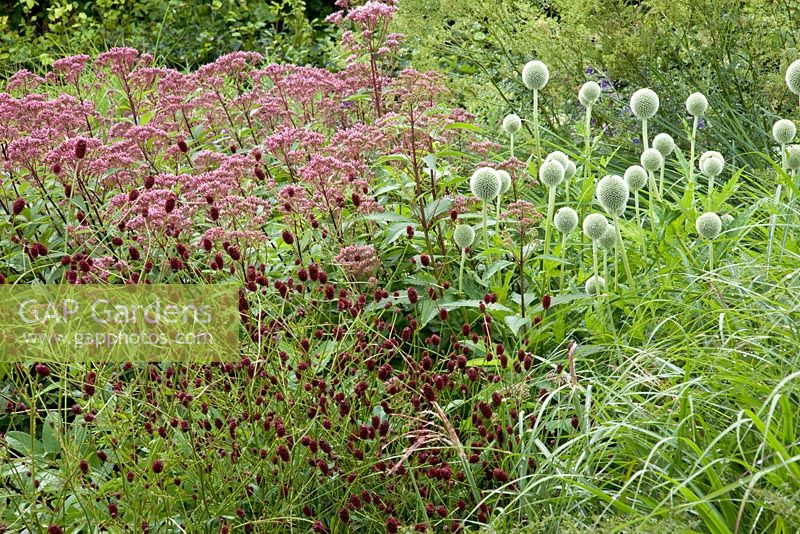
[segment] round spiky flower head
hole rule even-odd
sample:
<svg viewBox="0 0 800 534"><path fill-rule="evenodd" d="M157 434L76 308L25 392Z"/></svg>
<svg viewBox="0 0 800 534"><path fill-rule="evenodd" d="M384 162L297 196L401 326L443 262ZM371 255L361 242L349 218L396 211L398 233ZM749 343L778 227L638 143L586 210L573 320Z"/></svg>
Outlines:
<svg viewBox="0 0 800 534"><path fill-rule="evenodd" d="M657 113L660 104L658 95L652 90L648 88L643 88L634 92L630 100L630 106L632 111L635 116L641 119L647 119L651 118Z"/></svg>
<svg viewBox="0 0 800 534"><path fill-rule="evenodd" d="M569 160L566 165L564 169L565 174L564 175L564 179L567 180L573 177L576 173L577 169L575 163L570 160Z"/></svg>
<svg viewBox="0 0 800 534"><path fill-rule="evenodd" d="M457 246L463 250L469 247L473 244L475 237L475 231L470 225L462 224L456 227L453 234L453 239Z"/></svg>
<svg viewBox="0 0 800 534"><path fill-rule="evenodd" d="M522 124L520 117L518 115L511 113L513 114L506 115L503 120L502 127L507 135L514 135L520 131Z"/></svg>
<svg viewBox="0 0 800 534"><path fill-rule="evenodd" d="M705 96L699 92L695 92L688 97L685 104L688 112L695 117L702 117L708 109L708 102Z"/></svg>
<svg viewBox="0 0 800 534"><path fill-rule="evenodd" d="M579 91L579 102L586 107L591 107L599 98L601 96L602 90L599 84L593 81L589 81L584 83Z"/></svg>
<svg viewBox="0 0 800 534"><path fill-rule="evenodd" d="M800 145L791 145L786 148L786 160L787 168L791 170L795 170L800 169Z"/></svg>
<svg viewBox="0 0 800 534"><path fill-rule="evenodd" d="M724 164L724 158L720 152L716 151L705 151L700 157L698 161L698 165L702 170L702 165L705 160L709 158L716 158L720 160Z"/></svg>
<svg viewBox="0 0 800 534"><path fill-rule="evenodd" d="M649 148L643 152L640 158L641 165L648 171L654 172L660 169L664 162L664 158L660 151L655 148Z"/></svg>
<svg viewBox="0 0 800 534"><path fill-rule="evenodd" d="M720 217L722 223L724 227L729 227L734 220L734 216L729 213L725 213Z"/></svg>
<svg viewBox="0 0 800 534"><path fill-rule="evenodd" d="M796 95L800 95L800 59L793 62L787 69L785 77L786 83L790 91Z"/></svg>
<svg viewBox="0 0 800 534"><path fill-rule="evenodd" d="M796 127L792 121L784 119L780 119L773 125L772 134L775 141L782 145L790 143L793 141L796 135Z"/></svg>
<svg viewBox="0 0 800 534"><path fill-rule="evenodd" d="M671 154L675 148L675 144L673 138L668 134L664 133L660 133L655 136L652 142L653 147L661 153L665 157Z"/></svg>
<svg viewBox="0 0 800 534"><path fill-rule="evenodd" d="M563 181L565 172L564 166L554 158L546 161L542 164L539 170L539 181L548 187L555 187Z"/></svg>
<svg viewBox="0 0 800 534"><path fill-rule="evenodd" d="M549 80L549 69L544 63L538 60L533 60L525 64L522 71L522 77L524 85L531 90L541 90L545 87Z"/></svg>
<svg viewBox="0 0 800 534"><path fill-rule="evenodd" d="M631 192L635 192L643 188L647 181L648 175L646 169L641 166L636 165L628 167L624 174L624 178Z"/></svg>
<svg viewBox="0 0 800 534"><path fill-rule="evenodd" d="M602 236L598 240L599 246L606 250L611 250L615 246L616 242L616 230L613 225L609 224L608 227Z"/></svg>
<svg viewBox="0 0 800 534"><path fill-rule="evenodd" d="M559 162L562 166L566 168L570 160L568 156L564 152L556 150L550 153L546 156L545 161L555 160Z"/></svg>
<svg viewBox="0 0 800 534"><path fill-rule="evenodd" d="M609 226L609 224L605 216L599 213L593 213L585 216L582 227L584 234L593 241L599 239L606 231Z"/></svg>
<svg viewBox="0 0 800 534"><path fill-rule="evenodd" d="M504 194L510 189L512 181L510 174L504 170L498 170L496 171L499 176L501 180L501 185L500 194Z"/></svg>
<svg viewBox="0 0 800 534"><path fill-rule="evenodd" d="M707 212L700 216L696 221L696 230L702 237L708 240L713 240L720 234L722 227L722 222L719 216L713 212Z"/></svg>
<svg viewBox="0 0 800 534"><path fill-rule="evenodd" d="M597 274L597 276L593 275L588 279L586 280L585 287L586 292L591 295L594 295L604 290L606 286L605 279Z"/></svg>
<svg viewBox="0 0 800 534"><path fill-rule="evenodd" d="M623 214L626 208L629 197L629 189L627 184L623 178L616 175L607 175L598 182L596 190L596 198L608 214L618 216Z"/></svg>
<svg viewBox="0 0 800 534"><path fill-rule="evenodd" d="M493 169L488 167L480 167L472 175L470 179L470 189L473 194L484 202L488 202L496 198L500 191L502 186L501 179L497 172Z"/></svg>
<svg viewBox="0 0 800 534"><path fill-rule="evenodd" d="M562 207L554 214L554 225L559 232L563 234L569 234L577 228L578 222L578 214L573 208L567 207Z"/></svg>
<svg viewBox="0 0 800 534"><path fill-rule="evenodd" d="M703 174L708 177L714 177L718 176L722 173L724 166L724 161L722 158L714 157L708 157L703 160L700 164L700 169Z"/></svg>

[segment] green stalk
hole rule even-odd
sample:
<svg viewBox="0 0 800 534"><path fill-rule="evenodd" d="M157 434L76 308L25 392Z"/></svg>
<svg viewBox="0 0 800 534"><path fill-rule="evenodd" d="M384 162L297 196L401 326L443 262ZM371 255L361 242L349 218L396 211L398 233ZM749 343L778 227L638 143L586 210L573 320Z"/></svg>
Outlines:
<svg viewBox="0 0 800 534"><path fill-rule="evenodd" d="M660 169L659 186L659 198L663 200L664 192L664 171L665 173L666 158L665 161L663 165L662 165Z"/></svg>
<svg viewBox="0 0 800 534"><path fill-rule="evenodd" d="M712 176L710 176L709 179L708 193L707 204L707 211L711 211L712 207L712 195L714 187L715 178Z"/></svg>
<svg viewBox="0 0 800 534"><path fill-rule="evenodd" d="M536 145L537 167L541 165L541 148L540 144L539 121L538 89L533 89L534 127L535 139Z"/></svg>
<svg viewBox="0 0 800 534"><path fill-rule="evenodd" d="M487 223L486 202L482 200L482 202L483 229L485 250L488 250L488 236Z"/></svg>
<svg viewBox="0 0 800 534"><path fill-rule="evenodd" d="M552 222L555 200L556 186L551 186L548 191L548 203L547 214L545 222L545 232L544 255L545 256L549 255L550 247L550 241ZM545 266L546 259L542 258L542 267L544 280L542 290L543 294L549 291L547 270Z"/></svg>
<svg viewBox="0 0 800 534"><path fill-rule="evenodd" d="M459 293L463 292L462 291L462 288L463 272L466 255L466 249L462 249L461 260L460 259L459 280Z"/></svg>
<svg viewBox="0 0 800 534"><path fill-rule="evenodd" d="M713 272L714 270L714 261L713 244L713 240L709 240L708 248L709 260L709 272Z"/></svg>
<svg viewBox="0 0 800 534"><path fill-rule="evenodd" d="M564 260L561 264L560 268L559 287L559 293L563 293L563 284L565 273L566 247L567 233L562 234L560 254L560 259Z"/></svg>
<svg viewBox="0 0 800 534"><path fill-rule="evenodd" d="M690 202L689 206L692 207L694 203L694 191L695 187L694 180L695 145L695 144L699 118L695 116L693 120L692 132L690 142L690 154L689 167L688 184L690 191Z"/></svg>
<svg viewBox="0 0 800 534"><path fill-rule="evenodd" d="M635 213L636 217L637 225L641 227L642 223L640 215L639 198L639 194L638 190L634 192Z"/></svg>
<svg viewBox="0 0 800 534"><path fill-rule="evenodd" d="M635 284L629 264L626 249L622 238L618 220L619 220L618 216L615 214L612 216L618 243L622 257L625 270L629 285L631 290L635 290Z"/></svg>
<svg viewBox="0 0 800 534"><path fill-rule="evenodd" d="M648 130L648 120L649 119L646 118L642 119L642 130L643 136L642 141L644 149L645 150L649 149Z"/></svg>

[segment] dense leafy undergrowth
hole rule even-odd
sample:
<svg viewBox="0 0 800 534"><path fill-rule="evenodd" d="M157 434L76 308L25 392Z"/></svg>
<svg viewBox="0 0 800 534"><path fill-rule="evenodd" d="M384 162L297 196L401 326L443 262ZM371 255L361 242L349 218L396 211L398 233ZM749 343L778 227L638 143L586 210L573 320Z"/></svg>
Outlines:
<svg viewBox="0 0 800 534"><path fill-rule="evenodd" d="M653 174L629 166L592 126L590 98L569 140L539 129L536 108L519 101L522 130L512 116L504 124L514 140L449 106L440 75L396 67L400 36L386 34L395 6L374 1L332 17L345 28L342 48L352 56L341 72L264 63L256 53L232 53L190 74L154 67L150 58L129 48L59 61L44 79L21 72L0 93L0 146L3 155L0 273L5 283L239 283L243 342L235 364L133 364L40 362L2 363L0 525L13 532L197 532L493 531L794 532L799 528L798 360L800 319L795 151L761 154L761 168L735 168L720 155L697 170L697 156L710 148L690 126ZM605 209L617 226L593 243L577 231L558 233L549 220L557 208L568 207L606 229ZM646 174L630 202L625 180L610 178L617 197L594 193L601 176ZM546 81L528 69L525 83L546 100ZM490 192L503 189L502 173L477 167L504 170L511 180L498 202ZM571 228L561 210L556 229Z"/></svg>

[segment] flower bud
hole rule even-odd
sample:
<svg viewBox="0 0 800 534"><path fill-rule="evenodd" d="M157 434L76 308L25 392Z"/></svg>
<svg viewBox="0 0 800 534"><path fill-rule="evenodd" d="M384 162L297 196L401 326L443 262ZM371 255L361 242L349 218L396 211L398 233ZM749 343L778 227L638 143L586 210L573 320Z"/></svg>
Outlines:
<svg viewBox="0 0 800 534"><path fill-rule="evenodd" d="M643 167L636 165L628 167L624 174L624 178L628 186L630 191L635 192L643 188L647 181L648 176L647 171Z"/></svg>
<svg viewBox="0 0 800 534"><path fill-rule="evenodd" d="M780 119L773 125L772 132L773 136L776 142L782 145L788 144L792 142L796 135L796 128L793 122L785 119Z"/></svg>
<svg viewBox="0 0 800 534"><path fill-rule="evenodd" d="M585 216L583 223L583 231L586 236L593 241L599 239L606 231L609 225L606 217L598 213L593 213Z"/></svg>
<svg viewBox="0 0 800 534"><path fill-rule="evenodd" d="M503 120L502 127L507 135L514 135L520 130L522 125L520 117L513 113L506 116Z"/></svg>
<svg viewBox="0 0 800 534"><path fill-rule="evenodd" d="M586 107L591 107L599 98L601 96L602 90L599 84L593 81L585 82L579 91L579 102Z"/></svg>
<svg viewBox="0 0 800 534"><path fill-rule="evenodd" d="M577 228L578 222L578 214L573 208L567 207L562 207L554 214L554 225L559 232L563 234L569 234Z"/></svg>
<svg viewBox="0 0 800 534"><path fill-rule="evenodd" d="M648 88L644 88L636 91L632 96L630 102L630 106L632 111L635 116L641 119L647 119L651 118L657 113L660 104L658 95L652 90Z"/></svg>
<svg viewBox="0 0 800 534"><path fill-rule="evenodd" d="M548 187L555 187L563 181L565 172L564 171L564 166L555 159L551 159L545 161L541 166L539 170L539 181Z"/></svg>
<svg viewBox="0 0 800 534"><path fill-rule="evenodd" d="M708 102L705 96L699 92L695 92L688 97L685 104L686 108L690 115L697 117L702 117L708 109Z"/></svg>
<svg viewBox="0 0 800 534"><path fill-rule="evenodd" d="M593 276L586 280L585 287L586 292L591 295L594 295L604 290L606 286L605 279L599 275L597 276L593 275Z"/></svg>
<svg viewBox="0 0 800 534"><path fill-rule="evenodd" d="M542 90L548 82L549 78L549 69L544 63L538 60L534 60L525 64L522 71L522 77L524 85L531 90Z"/></svg>
<svg viewBox="0 0 800 534"><path fill-rule="evenodd" d="M722 227L722 222L719 216L713 212L708 212L700 216L696 221L696 230L704 239L711 240L715 239L720 234Z"/></svg>
<svg viewBox="0 0 800 534"><path fill-rule="evenodd" d="M649 148L643 152L640 158L641 165L648 171L653 172L658 171L664 163L664 158L660 151L654 148Z"/></svg>
<svg viewBox="0 0 800 534"><path fill-rule="evenodd" d="M473 244L475 236L475 231L470 225L462 224L455 228L453 235L453 239L457 246L463 250L470 247Z"/></svg>
<svg viewBox="0 0 800 534"><path fill-rule="evenodd" d="M618 216L623 214L626 208L629 197L629 189L627 184L623 178L615 175L607 175L598 182L596 190L596 198L608 214Z"/></svg>
<svg viewBox="0 0 800 534"><path fill-rule="evenodd" d="M473 194L484 202L488 202L496 198L500 191L502 185L500 177L494 169L487 167L480 167L472 175L470 179L470 189Z"/></svg>

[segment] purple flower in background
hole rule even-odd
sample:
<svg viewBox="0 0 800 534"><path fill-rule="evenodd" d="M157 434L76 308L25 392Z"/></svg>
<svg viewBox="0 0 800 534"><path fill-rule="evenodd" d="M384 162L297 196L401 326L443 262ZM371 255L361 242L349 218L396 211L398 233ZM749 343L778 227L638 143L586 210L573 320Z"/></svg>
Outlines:
<svg viewBox="0 0 800 534"><path fill-rule="evenodd" d="M585 71L587 75L590 75L594 74L595 70L594 70L593 66L589 65L591 66L587 66Z"/></svg>
<svg viewBox="0 0 800 534"><path fill-rule="evenodd" d="M602 90L606 91L607 90L612 90L613 88L613 84L606 78L602 78L599 83Z"/></svg>
<svg viewBox="0 0 800 534"><path fill-rule="evenodd" d="M625 105L622 110L622 114L631 114L632 112L631 108L629 105Z"/></svg>
<svg viewBox="0 0 800 534"><path fill-rule="evenodd" d="M633 138L633 140L632 140L634 145L639 145L641 141L640 140L639 138Z"/></svg>
<svg viewBox="0 0 800 534"><path fill-rule="evenodd" d="M702 117L698 117L698 129L700 130L704 129L706 125L704 120Z"/></svg>

